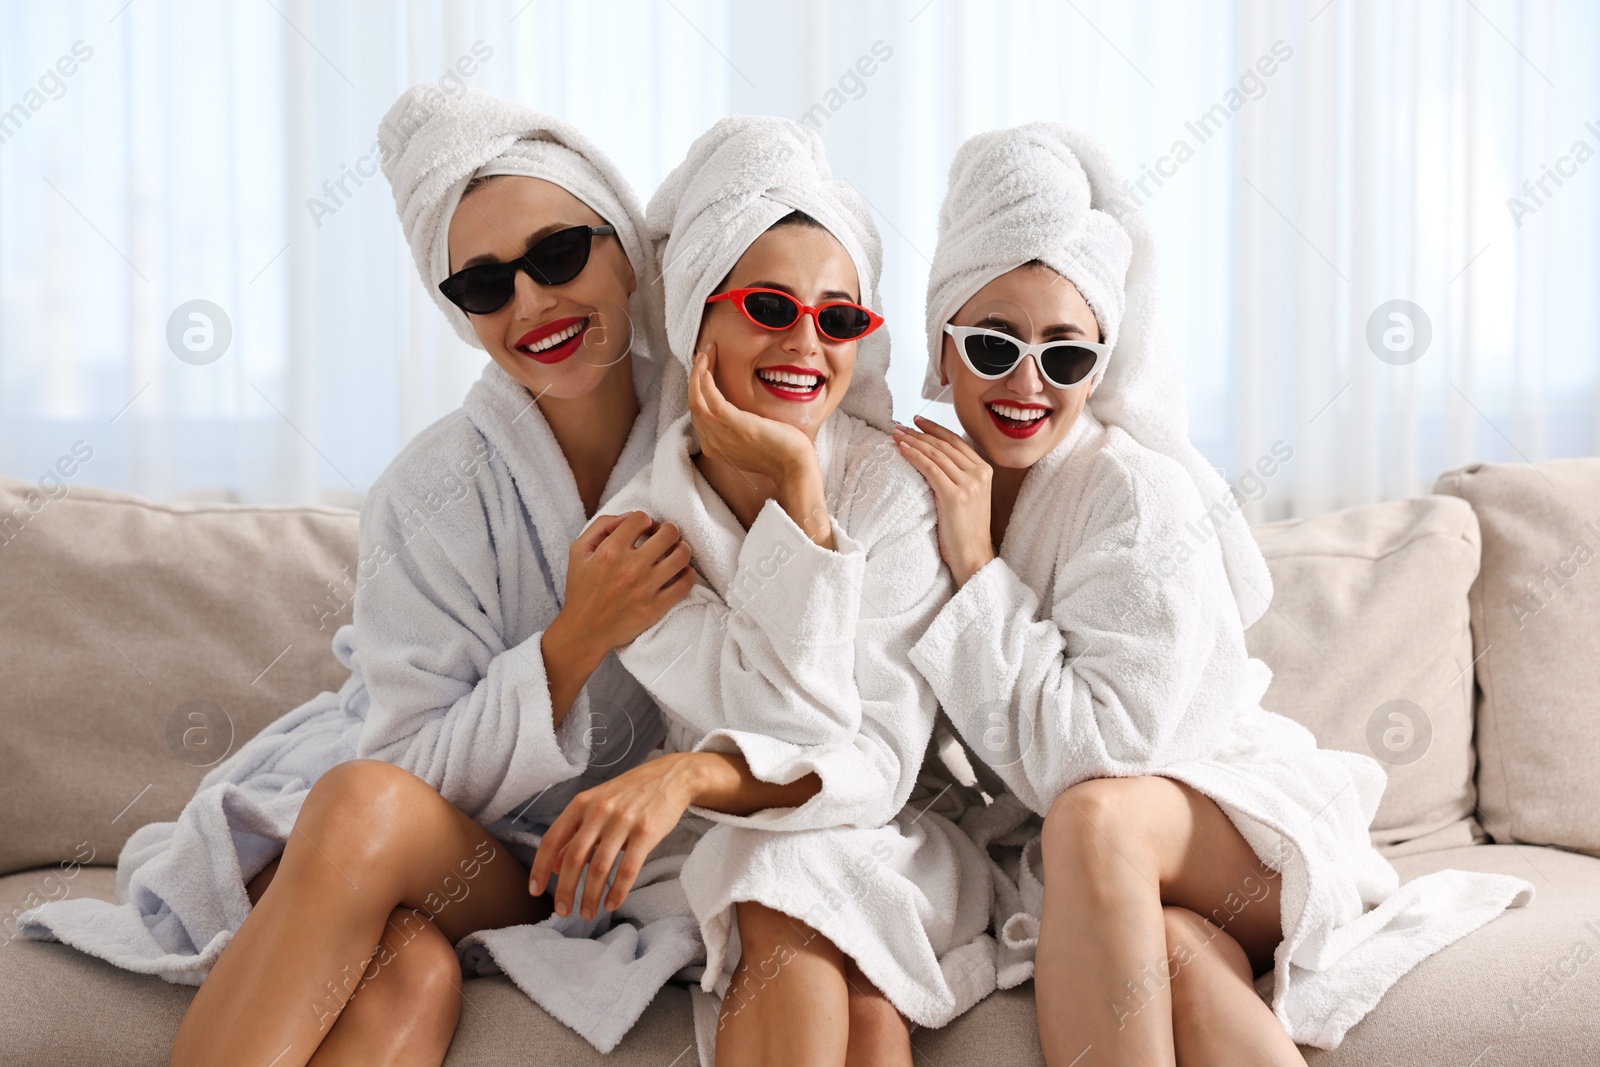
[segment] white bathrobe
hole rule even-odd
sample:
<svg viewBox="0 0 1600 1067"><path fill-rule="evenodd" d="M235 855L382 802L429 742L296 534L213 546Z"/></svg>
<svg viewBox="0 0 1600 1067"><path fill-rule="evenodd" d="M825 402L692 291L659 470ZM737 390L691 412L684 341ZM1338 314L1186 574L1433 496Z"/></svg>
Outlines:
<svg viewBox="0 0 1600 1067"><path fill-rule="evenodd" d="M352 673L338 693L323 692L274 723L209 772L176 821L147 824L132 834L118 861L118 903L78 899L48 903L21 915L18 930L28 938L60 940L128 970L198 986L251 908L244 887L281 849L316 778L337 763L363 756L387 761L415 773L525 858L573 794L643 761L662 738L665 725L647 693L608 655L559 727L555 729L539 639L563 603L569 546L587 524L575 481L551 431L527 390L491 361L458 410L416 435L373 486L362 508L355 619L334 634L333 651ZM560 925L534 934L531 926L474 934L462 944L463 957L480 974L496 969L477 944L529 989L529 975L549 971L550 956L523 951L538 938L597 932ZM635 358L642 409L604 491L609 497L650 459L657 423L656 366ZM671 946L645 963L655 985L700 954L694 924L684 919L672 928ZM601 1043L630 1023L612 1018L599 1030ZM552 986L548 1005L560 1015L566 990ZM647 890L645 921L675 909L650 903ZM559 946L565 954L600 951L593 944ZM630 953L625 963L639 965L645 953Z"/></svg>
<svg viewBox="0 0 1600 1067"><path fill-rule="evenodd" d="M1399 886L1395 869L1371 846L1367 832L1386 782L1379 764L1363 755L1319 748L1309 730L1259 705L1272 673L1247 653L1241 621L1215 537L1196 535L1204 509L1194 483L1177 461L1141 445L1119 427L1104 426L1086 406L1064 441L1027 473L997 558L976 573L949 602L909 653L970 748L1039 817L1066 788L1090 778L1157 774L1186 783L1218 803L1264 863L1280 873L1283 932L1270 985L1273 1010L1296 1042L1331 1048L1412 965L1532 895L1530 884L1508 876L1445 871ZM1042 901L1036 819L1017 875L1021 888L997 914L1003 987L1030 976ZM1226 908L1245 908L1248 886Z"/></svg>
<svg viewBox="0 0 1600 1067"><path fill-rule="evenodd" d="M839 410L822 426L815 443L835 540L833 551L816 546L776 503L768 500L747 532L694 466L687 414L663 431L654 462L611 502L614 509L640 509L680 527L702 581L664 618L618 654L624 666L646 686L668 717L668 748L741 753L760 780L785 784L815 772L822 789L802 805L739 817L696 808L693 813L714 823L683 866L683 884L707 943L704 989L722 995L754 995L726 988L738 956L733 904L755 900L806 922L843 950L909 1019L923 1026L941 1026L994 988L994 946L987 934L992 898L987 859L966 834L926 807L939 797L917 783L937 712L931 691L905 657L949 595L952 584L938 554L931 493L884 433Z"/></svg>

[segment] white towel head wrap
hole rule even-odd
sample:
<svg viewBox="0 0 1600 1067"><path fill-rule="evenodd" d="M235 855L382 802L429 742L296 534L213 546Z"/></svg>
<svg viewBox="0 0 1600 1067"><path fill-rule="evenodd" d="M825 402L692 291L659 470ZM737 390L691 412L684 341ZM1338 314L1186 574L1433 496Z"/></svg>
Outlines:
<svg viewBox="0 0 1600 1067"><path fill-rule="evenodd" d="M659 337L660 276L644 236L644 216L633 192L611 160L569 123L476 89L443 83L422 83L403 93L378 125L383 172L391 184L397 211L424 286L463 340L481 348L468 316L441 294L437 286L449 274L448 225L466 186L475 176L518 175L544 179L570 192L612 225L636 277L636 289L629 302L634 354L648 357L662 349Z"/></svg>
<svg viewBox="0 0 1600 1067"><path fill-rule="evenodd" d="M763 116L736 116L720 120L692 144L684 161L666 177L647 205L647 229L665 273L666 340L682 372L691 367L705 301L753 242L779 219L797 210L816 220L842 244L857 270L861 304L881 314L877 288L882 256L881 241L864 200L849 182L833 179L819 135L792 120ZM887 382L889 343L887 327L882 327L858 343L852 381L840 409L887 432L892 429L892 404ZM669 368L660 409L663 427L686 411L685 375Z"/></svg>
<svg viewBox="0 0 1600 1067"><path fill-rule="evenodd" d="M984 284L1029 261L1038 259L1074 283L1096 315L1106 342L1114 346L1105 372L1087 406L1101 423L1119 426L1142 445L1176 459L1191 476L1216 527L1230 585L1246 628L1264 613L1272 597L1271 575L1229 487L1189 440L1184 386L1159 313L1159 277L1150 226L1127 192L1127 183L1103 146L1082 131L1056 123L1035 123L974 136L959 148L951 167L928 288L927 311L929 362L922 395L935 400L945 391L938 383L945 324Z"/></svg>

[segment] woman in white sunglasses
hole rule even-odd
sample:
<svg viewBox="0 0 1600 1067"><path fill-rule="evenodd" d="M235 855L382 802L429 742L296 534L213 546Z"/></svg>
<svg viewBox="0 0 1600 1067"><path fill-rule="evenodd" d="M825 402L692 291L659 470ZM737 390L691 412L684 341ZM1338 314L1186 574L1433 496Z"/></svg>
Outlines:
<svg viewBox="0 0 1600 1067"><path fill-rule="evenodd" d="M1445 870L1399 887L1396 872L1371 846L1367 832L1386 779L1371 757L1320 749L1306 729L1260 706L1271 672L1246 652L1243 632L1269 605L1272 579L1226 486L1189 443L1181 385L1157 329L1153 254L1145 221L1115 195L1124 186L1094 141L1061 125L1037 124L971 138L952 164L927 302L930 363L924 395L952 399L966 439L923 418L895 438L937 496L940 549L960 588L912 651L992 792L1044 819L1021 858L1017 890L997 910L1002 986L1034 974L1041 1042L1051 1065L1304 1064L1295 1042L1330 1047L1415 963L1532 894L1521 879ZM1256 991L1272 972L1270 1007Z"/></svg>

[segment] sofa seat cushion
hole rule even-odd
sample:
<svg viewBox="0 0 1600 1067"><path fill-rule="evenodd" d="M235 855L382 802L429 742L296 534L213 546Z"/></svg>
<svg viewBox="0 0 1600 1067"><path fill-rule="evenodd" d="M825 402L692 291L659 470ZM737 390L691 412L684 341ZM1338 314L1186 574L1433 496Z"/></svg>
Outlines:
<svg viewBox="0 0 1600 1067"><path fill-rule="evenodd" d="M1453 1064L1462 1067L1593 1067L1600 1041L1600 901L1600 860L1576 853L1534 846L1480 845L1401 857L1393 861L1404 880L1447 867L1507 874L1529 879L1536 887L1535 899L1524 908L1512 909L1428 959L1398 981L1335 1051L1306 1050L1309 1067L1395 1067L1413 1064Z"/></svg>
<svg viewBox="0 0 1600 1067"><path fill-rule="evenodd" d="M0 879L0 1005L0 1064L66 1067L166 1067L172 1042L196 989L124 971L61 944L14 939L15 915L28 906L29 898L60 899L66 895L115 900L115 868L97 865L79 868L69 880L55 867L19 872ZM692 1067L696 1062L688 990L669 986L649 1008L625 1040L608 1057L598 1053L578 1035L537 1007L503 975L466 980L461 1018L444 1067L495 1067L515 1063L610 1067Z"/></svg>
<svg viewBox="0 0 1600 1067"><path fill-rule="evenodd" d="M1472 637L1466 596L1478 571L1480 548L1477 522L1471 507L1453 496L1425 496L1344 509L1326 515L1259 525L1252 529L1273 576L1274 598L1270 609L1245 633L1248 649L1274 672L1262 706L1306 725L1321 746L1375 756L1389 779L1372 826L1372 842L1388 855L1473 843L1482 836L1473 820L1474 786Z"/></svg>
<svg viewBox="0 0 1600 1067"><path fill-rule="evenodd" d="M1335 1051L1305 1050L1310 1067L1429 1067L1442 1063L1502 1067L1590 1067L1600 1043L1600 910L1600 859L1541 847L1484 845L1403 857L1394 862L1405 879L1448 867L1516 874L1535 882L1537 897L1445 949L1402 978ZM124 972L61 944L0 939L0 1063L87 1067L166 1064L169 1048L194 989ZM666 988L615 1052L604 1057L531 1002L503 976L467 980L463 1014L444 1067L486 1067L510 1062L599 1067L694 1067L689 993L675 985ZM1017 1067L1044 1067L1035 1031L1032 982L990 996L944 1029L913 1032L917 1064L1003 1063ZM114 868L90 865L64 882L57 867L0 877L0 919L6 939L29 898L75 895L114 900Z"/></svg>
<svg viewBox="0 0 1600 1067"><path fill-rule="evenodd" d="M196 989L120 970L64 945L13 938L16 914L44 900L73 896L115 900L115 868L92 864L65 876L58 866L0 876L0 1004L0 1064L50 1064L54 1067L166 1067L174 1036ZM500 1067L514 1062L572 1067L696 1067L689 990L673 985L662 991L621 1044L607 1057L533 1003L503 975L465 981L463 1013L444 1067ZM1044 1067L1035 1031L1033 988L1030 984L989 997L946 1028L913 1033L919 1064L1007 1063L1023 1067Z"/></svg>
<svg viewBox="0 0 1600 1067"><path fill-rule="evenodd" d="M1440 475L1435 491L1464 497L1477 513L1483 539L1482 567L1470 595L1480 701L1477 711L1481 819L1495 841L1547 844L1600 855L1600 701L1600 512L1600 457L1525 464L1475 464Z"/></svg>

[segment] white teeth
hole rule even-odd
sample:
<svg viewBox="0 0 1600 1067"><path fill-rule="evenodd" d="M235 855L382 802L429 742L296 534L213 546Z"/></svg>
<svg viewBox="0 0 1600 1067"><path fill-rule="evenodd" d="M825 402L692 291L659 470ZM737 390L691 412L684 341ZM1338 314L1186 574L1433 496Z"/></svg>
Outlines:
<svg viewBox="0 0 1600 1067"><path fill-rule="evenodd" d="M1004 417L1014 421L1031 422L1045 417L1050 413L1048 409L1038 408L1021 408L1001 403L991 403L987 405L991 410Z"/></svg>
<svg viewBox="0 0 1600 1067"><path fill-rule="evenodd" d="M530 352L539 352L547 350L569 340L583 329L587 321L581 321L559 332L530 345L521 346L523 351Z"/></svg>
<svg viewBox="0 0 1600 1067"><path fill-rule="evenodd" d="M796 391L809 391L819 386L824 379L824 375L761 369L756 372L762 380L774 384L793 387Z"/></svg>

